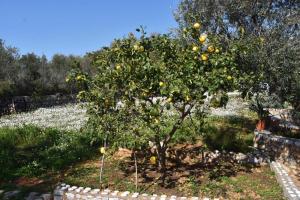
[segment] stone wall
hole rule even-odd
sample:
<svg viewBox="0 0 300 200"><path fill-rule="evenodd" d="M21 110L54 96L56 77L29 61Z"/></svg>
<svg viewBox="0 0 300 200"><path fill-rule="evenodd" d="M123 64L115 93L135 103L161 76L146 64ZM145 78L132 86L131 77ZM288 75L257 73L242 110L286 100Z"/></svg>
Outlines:
<svg viewBox="0 0 300 200"><path fill-rule="evenodd" d="M264 152L269 156L271 160L275 160L280 162L284 164L288 164L291 167L300 169L300 139L289 138L275 135L271 134L271 132L267 131L260 131L262 132L255 131L254 143L254 147L255 147Z"/></svg>

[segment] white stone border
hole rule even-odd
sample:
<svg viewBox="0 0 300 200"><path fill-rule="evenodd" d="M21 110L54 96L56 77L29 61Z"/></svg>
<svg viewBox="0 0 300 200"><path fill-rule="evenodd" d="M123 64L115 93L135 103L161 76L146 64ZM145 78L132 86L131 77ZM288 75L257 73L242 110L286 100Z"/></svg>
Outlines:
<svg viewBox="0 0 300 200"><path fill-rule="evenodd" d="M128 191L123 192L115 191L111 191L107 189L100 191L100 189L94 189L87 187L88 188L67 185L64 183L58 185L55 190L54 193L54 200L75 200L79 199L100 200L138 200L136 199L145 200L210 200L209 198L205 197L204 198L196 197L182 197L162 195L153 194L153 195L135 193L131 193ZM215 199L210 199L212 200L219 200L219 198L213 198Z"/></svg>
<svg viewBox="0 0 300 200"><path fill-rule="evenodd" d="M275 172L277 180L281 186L282 186L285 197L289 200L300 200L300 192L299 188L297 188L292 180L286 171L280 163L275 161L272 161L270 164L271 169Z"/></svg>

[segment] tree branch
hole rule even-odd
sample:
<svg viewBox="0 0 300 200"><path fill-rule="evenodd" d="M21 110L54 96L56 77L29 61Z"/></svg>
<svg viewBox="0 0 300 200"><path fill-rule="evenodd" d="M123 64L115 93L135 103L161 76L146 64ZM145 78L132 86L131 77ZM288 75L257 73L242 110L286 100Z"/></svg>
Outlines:
<svg viewBox="0 0 300 200"><path fill-rule="evenodd" d="M181 114L180 118L177 121L173 126L173 127L169 133L165 138L163 142L163 146L162 147L163 149L167 147L166 146L170 141L177 130L178 129L178 125L180 125L188 114L189 114L194 105L189 104L191 105L190 106L187 111L185 111L186 105L190 105L188 104L184 104Z"/></svg>

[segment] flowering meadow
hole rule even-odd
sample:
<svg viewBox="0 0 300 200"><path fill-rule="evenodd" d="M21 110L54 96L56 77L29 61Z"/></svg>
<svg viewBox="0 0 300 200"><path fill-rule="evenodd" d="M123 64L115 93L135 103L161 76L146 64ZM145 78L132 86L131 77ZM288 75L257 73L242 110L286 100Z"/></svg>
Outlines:
<svg viewBox="0 0 300 200"><path fill-rule="evenodd" d="M55 128L63 130L79 130L86 123L88 118L86 115L86 109L84 108L84 104L66 104L68 105L56 106L48 108L40 108L31 112L21 113L14 114L0 117L0 127L19 127L25 125L34 125L39 127L48 128Z"/></svg>

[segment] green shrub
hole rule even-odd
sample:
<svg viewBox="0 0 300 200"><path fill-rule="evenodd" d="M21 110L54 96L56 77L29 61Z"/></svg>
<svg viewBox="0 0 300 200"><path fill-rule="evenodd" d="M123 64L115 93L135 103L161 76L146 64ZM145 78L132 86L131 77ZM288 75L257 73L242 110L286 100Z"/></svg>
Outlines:
<svg viewBox="0 0 300 200"><path fill-rule="evenodd" d="M252 144L253 143L253 139L254 121L246 118L240 117L211 117L207 119L207 124L203 130L203 141L209 149L214 150L222 150L240 152L247 152Z"/></svg>
<svg viewBox="0 0 300 200"><path fill-rule="evenodd" d="M32 126L25 126L21 128L1 128L0 131L0 178L12 178L18 176L26 176L39 175L49 170L56 170L61 169L77 161L89 158L95 153L95 149L98 147L99 141L98 137L95 133L62 131L50 128L45 129Z"/></svg>

